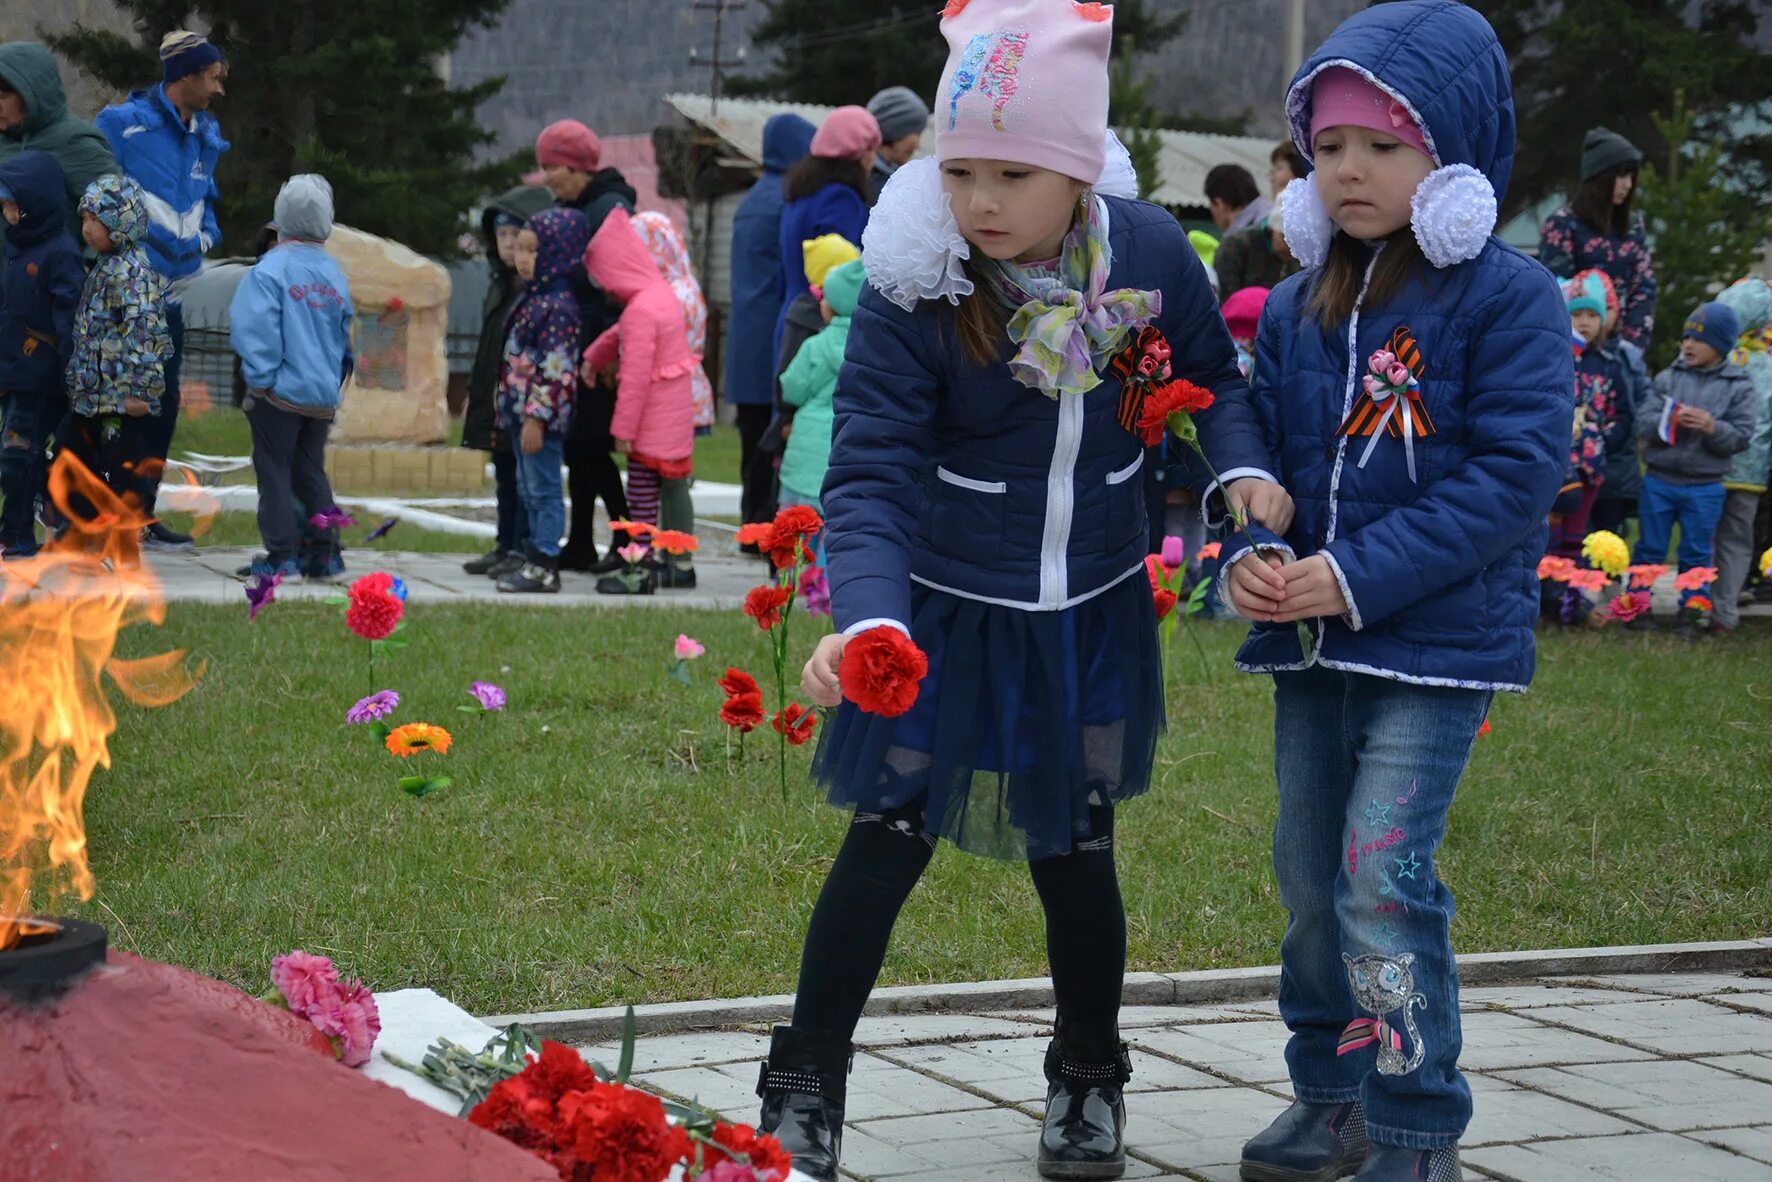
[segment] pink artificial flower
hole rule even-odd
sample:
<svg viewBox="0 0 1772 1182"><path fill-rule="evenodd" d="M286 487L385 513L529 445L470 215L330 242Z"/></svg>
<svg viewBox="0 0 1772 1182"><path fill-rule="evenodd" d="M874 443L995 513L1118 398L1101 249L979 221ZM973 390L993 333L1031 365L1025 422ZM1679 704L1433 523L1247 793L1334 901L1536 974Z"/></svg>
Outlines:
<svg viewBox="0 0 1772 1182"><path fill-rule="evenodd" d="M620 548L616 553L630 566L638 565L649 553L649 547L638 543L631 543Z"/></svg>
<svg viewBox="0 0 1772 1182"><path fill-rule="evenodd" d="M390 714L398 707L400 699L397 691L383 690L361 699L351 707L346 716L347 723L359 725L380 719Z"/></svg>
<svg viewBox="0 0 1772 1182"><path fill-rule="evenodd" d="M828 580L823 569L816 566L809 566L801 574L798 585L807 613L813 616L827 617L831 616L830 593Z"/></svg>
<svg viewBox="0 0 1772 1182"><path fill-rule="evenodd" d="M317 1005L330 1003L339 993L339 979L332 961L328 957L309 954L301 949L273 958L270 971L272 982L289 1010L304 1017L308 1016Z"/></svg>
<svg viewBox="0 0 1772 1182"><path fill-rule="evenodd" d="M1157 359L1147 353L1138 363L1138 371L1141 376L1148 378L1154 377L1160 365Z"/></svg>
<svg viewBox="0 0 1772 1182"><path fill-rule="evenodd" d="M359 981L352 981L341 986L324 1011L311 1013L308 1018L333 1044L340 1059L346 1066L359 1067L369 1063L374 1043L380 1032L379 1011L372 993Z"/></svg>
<svg viewBox="0 0 1772 1182"><path fill-rule="evenodd" d="M1404 387L1410 382L1411 374L1407 367L1400 362L1395 362L1389 366L1386 372L1386 378L1390 385L1397 387Z"/></svg>
<svg viewBox="0 0 1772 1182"><path fill-rule="evenodd" d="M1177 569L1186 565L1186 544L1183 538L1172 536L1166 536L1162 542L1160 557L1163 565L1171 569Z"/></svg>
<svg viewBox="0 0 1772 1182"><path fill-rule="evenodd" d="M1639 591L1618 596L1609 603L1606 615L1611 619L1624 623L1631 622L1651 610L1651 595L1647 592Z"/></svg>
<svg viewBox="0 0 1772 1182"><path fill-rule="evenodd" d="M679 634L675 643L675 655L677 660L684 661L698 659L705 654L705 647L685 634Z"/></svg>
<svg viewBox="0 0 1772 1182"><path fill-rule="evenodd" d="M1379 378L1372 375L1366 375L1363 379L1362 386L1367 395L1376 399L1384 395L1386 388L1384 384Z"/></svg>
<svg viewBox="0 0 1772 1182"><path fill-rule="evenodd" d="M1393 364L1397 362L1395 355L1387 350L1381 349L1374 352L1369 359L1369 370L1372 375L1380 377L1384 376Z"/></svg>
<svg viewBox="0 0 1772 1182"><path fill-rule="evenodd" d="M491 712L503 710L507 703L506 695L501 688L493 684L481 681L474 681L467 690L476 700L484 711Z"/></svg>
<svg viewBox="0 0 1772 1182"><path fill-rule="evenodd" d="M757 1182L765 1176L749 1165L726 1158L699 1175L700 1182ZM770 1177L776 1177L776 1171L768 1171Z"/></svg>

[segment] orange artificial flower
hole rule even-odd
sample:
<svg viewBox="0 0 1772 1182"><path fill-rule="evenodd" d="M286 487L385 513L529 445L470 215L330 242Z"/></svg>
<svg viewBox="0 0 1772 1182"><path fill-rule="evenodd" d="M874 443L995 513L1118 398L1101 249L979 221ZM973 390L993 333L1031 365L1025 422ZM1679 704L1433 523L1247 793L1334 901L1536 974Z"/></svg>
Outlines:
<svg viewBox="0 0 1772 1182"><path fill-rule="evenodd" d="M1577 569L1571 571L1562 581L1577 590L1597 593L1605 589L1613 580L1603 571L1595 569Z"/></svg>
<svg viewBox="0 0 1772 1182"><path fill-rule="evenodd" d="M1717 569L1708 567L1695 567L1680 573L1675 579L1675 590L1682 592L1702 590L1717 578Z"/></svg>
<svg viewBox="0 0 1772 1182"><path fill-rule="evenodd" d="M1199 561L1215 560L1219 558L1222 550L1222 542L1212 542L1204 545L1197 555Z"/></svg>
<svg viewBox="0 0 1772 1182"><path fill-rule="evenodd" d="M741 526L737 533L737 540L740 545L754 545L765 551L773 548L775 537L775 526L773 521L752 523Z"/></svg>
<svg viewBox="0 0 1772 1182"><path fill-rule="evenodd" d="M1652 587L1669 569L1665 564L1641 564L1628 567L1626 572L1629 577L1630 587L1634 590L1644 590Z"/></svg>
<svg viewBox="0 0 1772 1182"><path fill-rule="evenodd" d="M659 532L655 526L647 523L621 520L610 522L611 533L624 533L631 539L635 541L641 541L652 537Z"/></svg>
<svg viewBox="0 0 1772 1182"><path fill-rule="evenodd" d="M699 540L688 532L673 530L660 530L651 538L654 548L668 554L677 555L686 555L697 551L699 547Z"/></svg>
<svg viewBox="0 0 1772 1182"><path fill-rule="evenodd" d="M1537 575L1540 580L1566 581L1577 569L1573 560L1567 557L1552 555L1545 555L1537 566Z"/></svg>
<svg viewBox="0 0 1772 1182"><path fill-rule="evenodd" d="M405 724L392 730L384 741L388 751L397 757L406 758L421 751L432 750L439 754L447 754L452 742L452 737L448 731L440 727L421 722Z"/></svg>
<svg viewBox="0 0 1772 1182"><path fill-rule="evenodd" d="M1488 718L1485 717L1477 734L1477 738L1485 737L1492 733L1492 727Z"/></svg>
<svg viewBox="0 0 1772 1182"><path fill-rule="evenodd" d="M1085 19L1094 22L1105 22L1111 19L1112 7L1098 2L1076 3L1076 12Z"/></svg>
<svg viewBox="0 0 1772 1182"><path fill-rule="evenodd" d="M1683 606L1688 609L1701 613L1710 613L1714 607L1713 602L1708 597L1700 595L1694 595L1685 602Z"/></svg>

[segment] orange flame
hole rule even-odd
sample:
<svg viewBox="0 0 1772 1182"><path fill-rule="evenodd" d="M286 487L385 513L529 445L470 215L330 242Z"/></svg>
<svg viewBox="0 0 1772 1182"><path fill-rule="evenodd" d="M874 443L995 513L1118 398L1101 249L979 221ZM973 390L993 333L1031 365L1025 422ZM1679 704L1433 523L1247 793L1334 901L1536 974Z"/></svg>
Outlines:
<svg viewBox="0 0 1772 1182"><path fill-rule="evenodd" d="M0 563L0 950L13 945L26 933L21 918L30 914L33 882L90 899L96 886L87 859L83 812L84 796L93 770L111 765L107 742L117 720L101 683L107 672L125 698L144 706L166 705L192 688L179 651L133 661L113 658L117 635L129 623L164 621L164 602L157 582L139 560L138 535L145 518L133 505L118 498L71 454L62 454L51 467L49 496L71 524L65 536L30 559Z"/></svg>

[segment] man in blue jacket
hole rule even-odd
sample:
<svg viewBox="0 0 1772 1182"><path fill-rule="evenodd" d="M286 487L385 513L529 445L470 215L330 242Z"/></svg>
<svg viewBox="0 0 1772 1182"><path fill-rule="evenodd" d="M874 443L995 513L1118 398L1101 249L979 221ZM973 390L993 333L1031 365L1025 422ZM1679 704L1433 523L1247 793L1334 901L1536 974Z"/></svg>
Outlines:
<svg viewBox="0 0 1772 1182"><path fill-rule="evenodd" d="M771 344L785 297L781 276L780 223L784 204L783 173L809 153L816 127L798 115L784 114L772 117L763 128L763 171L736 211L731 246L731 307L724 369L723 398L736 409L741 442L741 470L743 474L742 520L747 523L768 519L773 513L773 470L767 459L759 461L759 442L774 413L775 356Z"/></svg>
<svg viewBox="0 0 1772 1182"><path fill-rule="evenodd" d="M151 262L172 284L167 316L175 351L167 365L162 413L144 439L145 455L130 457L139 471L137 492L144 512L152 514L161 471L175 431L184 340L181 294L201 269L203 257L218 241L216 166L229 147L208 107L223 93L227 67L221 50L199 34L180 30L167 34L160 47L164 81L152 87L132 92L125 101L108 107L97 116L96 125L109 141L120 169L143 189L151 223L146 244ZM142 545L155 549L189 549L192 540L156 521L148 527Z"/></svg>

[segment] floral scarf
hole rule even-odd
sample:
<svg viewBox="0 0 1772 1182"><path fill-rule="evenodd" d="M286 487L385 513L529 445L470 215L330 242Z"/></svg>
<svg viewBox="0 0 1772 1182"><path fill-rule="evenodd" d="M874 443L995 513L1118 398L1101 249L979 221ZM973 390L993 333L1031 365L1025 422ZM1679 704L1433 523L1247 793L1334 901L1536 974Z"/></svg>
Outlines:
<svg viewBox="0 0 1772 1182"><path fill-rule="evenodd" d="M995 293L1007 305L1018 309L1008 323L1009 336L1019 349L1008 365L1016 381L1056 399L1060 393L1083 394L1102 382L1099 372L1128 339L1161 313L1161 292L1126 288L1104 291L1114 258L1102 226L1099 199L1091 198L1083 204L1083 215L1065 237L1056 275L1033 274L1011 261L996 261L983 269Z"/></svg>

